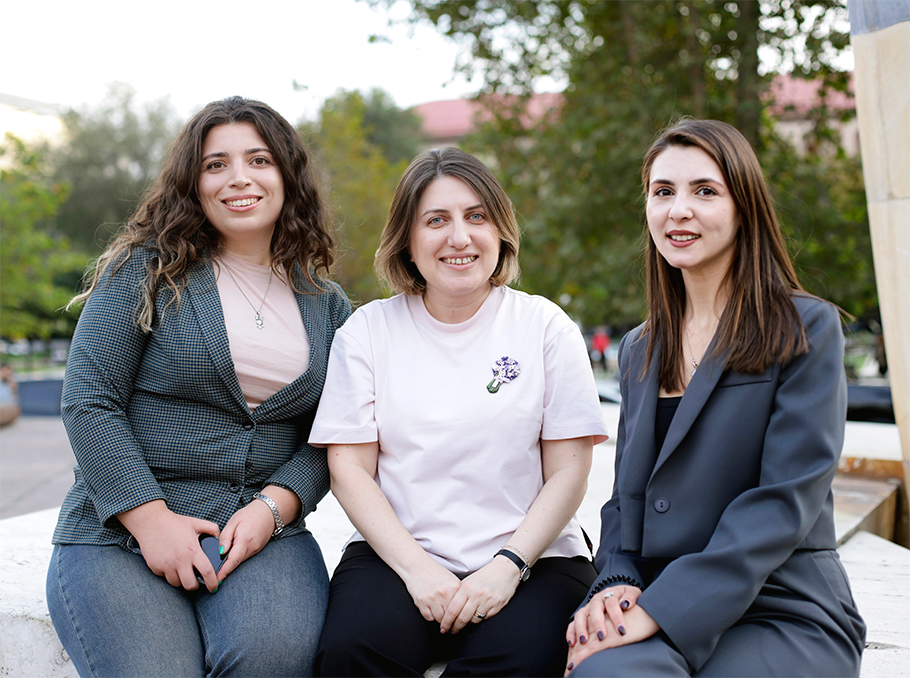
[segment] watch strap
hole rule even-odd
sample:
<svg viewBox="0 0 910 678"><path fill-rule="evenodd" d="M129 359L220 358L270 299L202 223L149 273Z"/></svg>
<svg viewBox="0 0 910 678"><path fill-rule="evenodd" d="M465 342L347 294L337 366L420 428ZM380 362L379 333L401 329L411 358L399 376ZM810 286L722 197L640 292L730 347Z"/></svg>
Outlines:
<svg viewBox="0 0 910 678"><path fill-rule="evenodd" d="M519 569L519 577L520 581L527 581L530 575L530 566L521 557L509 550L505 549L500 549L494 556L494 558L501 555L506 557L514 563Z"/></svg>
<svg viewBox="0 0 910 678"><path fill-rule="evenodd" d="M253 495L254 499L258 499L264 502L270 509L274 519L275 524L275 528L272 534L272 537L276 537L284 530L285 526L282 520L277 506L273 500L266 495L265 495L258 492Z"/></svg>

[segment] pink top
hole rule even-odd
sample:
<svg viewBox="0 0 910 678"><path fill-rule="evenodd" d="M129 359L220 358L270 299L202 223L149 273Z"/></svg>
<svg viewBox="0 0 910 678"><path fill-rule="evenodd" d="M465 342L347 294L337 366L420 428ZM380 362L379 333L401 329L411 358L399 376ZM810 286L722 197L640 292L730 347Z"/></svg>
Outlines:
<svg viewBox="0 0 910 678"><path fill-rule="evenodd" d="M307 370L310 356L310 344L295 294L289 284L271 272L270 267L257 265L223 252L214 259L214 268L235 370L248 406L251 410L292 382ZM262 330L257 327L256 312L261 305Z"/></svg>

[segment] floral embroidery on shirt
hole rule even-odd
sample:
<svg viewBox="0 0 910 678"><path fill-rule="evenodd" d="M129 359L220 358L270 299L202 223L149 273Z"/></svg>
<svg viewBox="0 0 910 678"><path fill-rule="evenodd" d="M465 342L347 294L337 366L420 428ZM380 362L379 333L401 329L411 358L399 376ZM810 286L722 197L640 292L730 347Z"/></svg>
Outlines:
<svg viewBox="0 0 910 678"><path fill-rule="evenodd" d="M494 378L487 386L487 390L491 393L497 393L501 384L508 383L520 375L520 367L517 361L511 358L505 356L496 360L492 367Z"/></svg>

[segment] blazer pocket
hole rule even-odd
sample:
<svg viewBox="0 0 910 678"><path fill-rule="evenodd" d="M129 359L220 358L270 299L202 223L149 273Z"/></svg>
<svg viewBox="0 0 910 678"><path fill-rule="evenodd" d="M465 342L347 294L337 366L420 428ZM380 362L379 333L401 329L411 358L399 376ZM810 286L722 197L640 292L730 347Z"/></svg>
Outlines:
<svg viewBox="0 0 910 678"><path fill-rule="evenodd" d="M767 383L772 381L774 376L774 366L768 368L765 372L759 375L742 373L733 371L729 371L722 375L717 384L718 388L748 385L753 384Z"/></svg>

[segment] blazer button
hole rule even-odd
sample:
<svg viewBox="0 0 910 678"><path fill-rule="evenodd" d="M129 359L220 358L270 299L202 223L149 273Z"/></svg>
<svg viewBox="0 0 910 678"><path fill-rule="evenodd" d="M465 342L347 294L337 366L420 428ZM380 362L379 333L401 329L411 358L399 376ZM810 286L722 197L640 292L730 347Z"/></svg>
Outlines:
<svg viewBox="0 0 910 678"><path fill-rule="evenodd" d="M241 490L241 486L237 483L231 483L229 487L229 491L233 493L237 493Z"/></svg>
<svg viewBox="0 0 910 678"><path fill-rule="evenodd" d="M254 424L251 420L247 420L247 421L243 423L242 428L247 431L251 430L254 428Z"/></svg>
<svg viewBox="0 0 910 678"><path fill-rule="evenodd" d="M662 513L666 512L670 508L670 503L668 499L662 497L657 499L654 503L654 507L657 512Z"/></svg>

